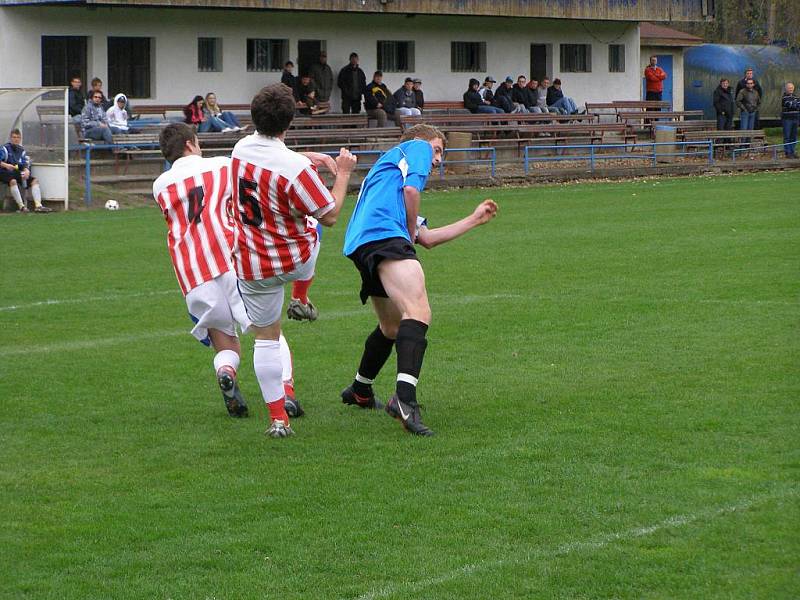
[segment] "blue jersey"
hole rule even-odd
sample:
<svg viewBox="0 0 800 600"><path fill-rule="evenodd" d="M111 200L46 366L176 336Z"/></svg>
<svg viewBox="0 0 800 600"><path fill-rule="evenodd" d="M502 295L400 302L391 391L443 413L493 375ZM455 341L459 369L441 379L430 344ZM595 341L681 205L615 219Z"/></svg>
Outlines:
<svg viewBox="0 0 800 600"><path fill-rule="evenodd" d="M367 243L394 237L403 237L413 243L413 238L408 229L403 187L408 186L423 191L432 166L433 150L429 142L421 140L411 140L394 147L381 157L370 170L362 184L358 199L345 234L344 255L350 255L359 247Z"/></svg>

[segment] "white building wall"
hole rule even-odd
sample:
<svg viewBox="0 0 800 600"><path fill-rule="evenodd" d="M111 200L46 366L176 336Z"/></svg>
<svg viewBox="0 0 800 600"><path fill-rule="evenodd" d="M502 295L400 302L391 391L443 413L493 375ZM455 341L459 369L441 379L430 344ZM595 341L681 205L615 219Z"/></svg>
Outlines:
<svg viewBox="0 0 800 600"><path fill-rule="evenodd" d="M247 103L262 85L280 80L280 72L246 72L246 38L290 38L290 56L296 63L297 43L300 39L326 39L329 62L335 73L348 62L349 52L357 51L368 81L376 67L376 40L414 40L416 73L385 73L384 80L392 90L400 86L406 75L420 77L428 100L460 100L472 75L482 81L486 73L450 72L450 41L482 41L487 43L487 72L500 81L507 75L529 74L531 44L552 44L552 76L562 78L564 92L579 102L640 98L641 74L638 23L496 18L334 14L319 13L148 8L22 6L0 8L0 56L14 56L14 61L0 61L0 87L40 86L41 82L41 35L89 35L87 73L107 81L106 36L141 36L153 38L154 69L151 75L152 97L134 104L186 104L194 95L215 91L222 103ZM561 73L559 66L559 43L592 43L592 73ZM222 37L223 41L223 71L215 73L197 72L197 37ZM608 43L626 44L626 73L608 73ZM338 89L331 98L338 104Z"/></svg>
<svg viewBox="0 0 800 600"><path fill-rule="evenodd" d="M684 111L684 48L680 47L643 46L641 50L640 67L640 81L644 79L644 70L649 64L649 60L650 56L672 55L672 78L667 79L664 83L672 86L673 110L678 111ZM643 84L640 83L640 97Z"/></svg>

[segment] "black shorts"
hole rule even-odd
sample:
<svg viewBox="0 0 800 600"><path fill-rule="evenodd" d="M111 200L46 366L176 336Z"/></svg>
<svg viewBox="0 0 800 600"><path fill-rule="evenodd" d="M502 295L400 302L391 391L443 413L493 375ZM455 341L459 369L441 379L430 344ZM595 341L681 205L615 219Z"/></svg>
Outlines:
<svg viewBox="0 0 800 600"><path fill-rule="evenodd" d="M378 272L378 266L383 259L406 260L418 260L414 246L407 239L400 237L394 237L367 243L361 246L348 256L354 263L361 275L362 285L360 292L361 302L365 304L369 296L388 298L388 296L380 280Z"/></svg>
<svg viewBox="0 0 800 600"><path fill-rule="evenodd" d="M22 177L21 172L17 170L11 171L0 168L0 183L10 184L11 180L16 180L21 187L26 188L30 186L35 180L32 174L27 180L23 180Z"/></svg>

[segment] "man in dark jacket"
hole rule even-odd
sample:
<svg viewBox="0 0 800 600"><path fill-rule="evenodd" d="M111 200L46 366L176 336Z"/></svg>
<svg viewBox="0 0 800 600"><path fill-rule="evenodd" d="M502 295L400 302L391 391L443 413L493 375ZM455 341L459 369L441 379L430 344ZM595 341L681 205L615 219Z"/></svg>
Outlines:
<svg viewBox="0 0 800 600"><path fill-rule="evenodd" d="M80 122L80 115L85 104L85 99L82 89L81 91L82 83L81 78L75 74L70 80L70 88L68 94L68 108L69 114L73 119L73 121Z"/></svg>
<svg viewBox="0 0 800 600"><path fill-rule="evenodd" d="M420 116L421 112L416 105L416 96L413 90L413 78L407 77L404 82L404 85L394 92L395 115L404 116Z"/></svg>
<svg viewBox="0 0 800 600"><path fill-rule="evenodd" d="M334 78L331 67L327 63L327 53L321 50L318 62L311 66L309 73L315 83L317 90L317 99L321 104L329 101L333 86Z"/></svg>
<svg viewBox="0 0 800 600"><path fill-rule="evenodd" d="M753 67L748 67L745 71L744 77L738 82L734 92L734 99L736 98L741 90L746 88L747 79L752 79L754 82L754 88L758 93L762 103L764 99L764 94L763 89L758 80L753 77ZM757 110L754 117L753 129L760 129L760 124L759 113Z"/></svg>
<svg viewBox="0 0 800 600"><path fill-rule="evenodd" d="M366 78L364 72L359 66L359 58L357 53L353 52L349 56L350 63L342 68L338 75L337 84L341 91L342 97L342 114L356 114L360 113L361 107L361 99L366 89Z"/></svg>
<svg viewBox="0 0 800 600"><path fill-rule="evenodd" d="M481 83L476 79L473 78L469 80L469 85L468 90L464 93L463 98L464 106L472 113L503 113L504 111L500 108L491 105L482 98L478 91Z"/></svg>
<svg viewBox="0 0 800 600"><path fill-rule="evenodd" d="M387 100L390 98L391 94L388 88L382 81L383 73L380 71L376 71L371 82L367 87L364 97L364 105L368 116L377 120L377 127L384 127L387 120Z"/></svg>
<svg viewBox="0 0 800 600"><path fill-rule="evenodd" d="M728 79L723 78L714 92L713 97L713 103L716 113L718 130L733 130L733 120L735 109L735 104Z"/></svg>
<svg viewBox="0 0 800 600"><path fill-rule="evenodd" d="M417 107L420 111L423 111L425 102L423 90L421 88L422 80L418 78L413 79L413 90L415 95Z"/></svg>
<svg viewBox="0 0 800 600"><path fill-rule="evenodd" d="M748 79L744 89L740 90L736 97L736 104L740 111L740 130L746 130L754 129L755 117L761 103L761 98L755 88L753 79Z"/></svg>
<svg viewBox="0 0 800 600"><path fill-rule="evenodd" d="M533 93L527 86L527 78L523 75L519 75L517 81L512 88L512 101L523 106L524 106L527 112L532 112L534 107L536 106L536 99Z"/></svg>
<svg viewBox="0 0 800 600"><path fill-rule="evenodd" d="M795 93L795 87L793 83L789 82L785 84L784 93L782 97L782 122L784 138L784 149L786 158L797 158L796 148L798 135L798 127L800 123L800 98Z"/></svg>
<svg viewBox="0 0 800 600"><path fill-rule="evenodd" d="M297 78L293 73L294 65L293 61L287 61L284 67L281 78L281 83L291 88L296 101L298 101Z"/></svg>
<svg viewBox="0 0 800 600"><path fill-rule="evenodd" d="M23 196L25 187L30 190L35 206L35 212L44 213L53 212L50 208L42 205L41 192L38 181L31 173L31 161L22 145L22 135L19 129L13 129L10 134L9 142L0 148L0 182L8 184L11 193L18 207L19 212L28 212Z"/></svg>

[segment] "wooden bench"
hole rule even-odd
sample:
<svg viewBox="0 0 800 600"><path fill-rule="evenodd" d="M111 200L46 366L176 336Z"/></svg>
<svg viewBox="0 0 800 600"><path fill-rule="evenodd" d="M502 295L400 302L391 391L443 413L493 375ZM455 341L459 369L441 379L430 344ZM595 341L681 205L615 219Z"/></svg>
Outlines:
<svg viewBox="0 0 800 600"><path fill-rule="evenodd" d="M690 118L700 117L704 114L702 110L691 110L689 111L665 111L657 112L651 111L617 112L616 119L629 125L635 125L641 129L647 131L652 135L656 125L672 125L676 122L681 122Z"/></svg>
<svg viewBox="0 0 800 600"><path fill-rule="evenodd" d="M487 128L501 126L509 130L523 124L549 122L569 122L573 121L586 122L591 122L595 120L594 115L565 115L534 113L527 113L473 114L469 113L461 115L428 115L409 117L401 117L399 124L404 130L419 123L426 123L441 128L450 128L461 126L467 127L485 125Z"/></svg>
<svg viewBox="0 0 800 600"><path fill-rule="evenodd" d="M459 114L459 113L470 112L464 107L463 100L453 101L434 101L426 100L423 109L423 114L434 113Z"/></svg>
<svg viewBox="0 0 800 600"><path fill-rule="evenodd" d="M713 142L714 148L723 157L726 150L737 148L756 148L765 144L766 138L766 133L762 130L713 130L709 131L686 131L683 136L685 142Z"/></svg>

